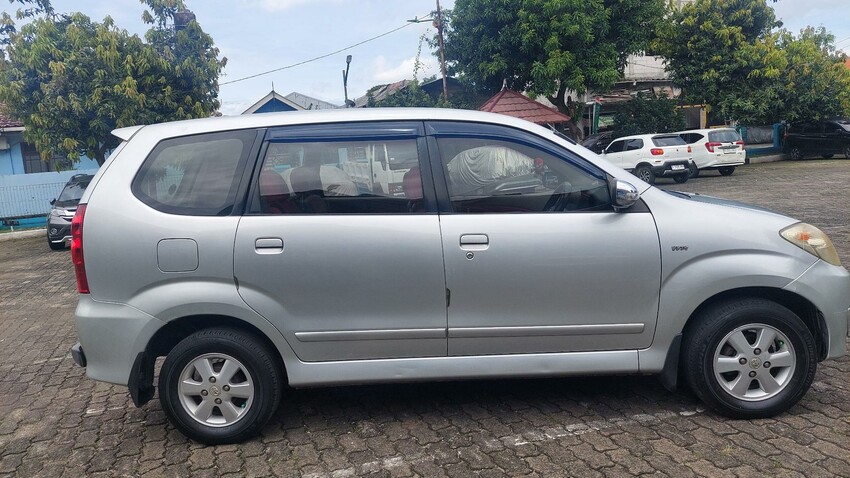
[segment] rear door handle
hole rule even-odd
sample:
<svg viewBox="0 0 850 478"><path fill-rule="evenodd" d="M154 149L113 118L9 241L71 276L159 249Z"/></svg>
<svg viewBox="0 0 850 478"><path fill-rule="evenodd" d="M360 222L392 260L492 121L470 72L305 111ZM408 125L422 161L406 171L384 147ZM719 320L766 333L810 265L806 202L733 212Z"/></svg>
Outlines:
<svg viewBox="0 0 850 478"><path fill-rule="evenodd" d="M460 248L463 250L475 251L486 250L489 246L489 237L485 234L464 234L460 236Z"/></svg>
<svg viewBox="0 0 850 478"><path fill-rule="evenodd" d="M283 240L280 238L257 238L255 241L255 252L262 254L270 254L281 253L284 247Z"/></svg>

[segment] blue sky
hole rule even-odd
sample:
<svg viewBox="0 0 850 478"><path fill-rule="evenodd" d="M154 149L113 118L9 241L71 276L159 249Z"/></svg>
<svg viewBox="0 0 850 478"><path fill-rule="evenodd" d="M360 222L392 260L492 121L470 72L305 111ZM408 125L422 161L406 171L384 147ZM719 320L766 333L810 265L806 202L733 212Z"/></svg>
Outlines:
<svg viewBox="0 0 850 478"><path fill-rule="evenodd" d="M223 83L328 53L407 24L406 19L427 14L435 8L434 0L185 0L206 32L210 33L228 62L220 81ZM343 102L342 73L347 53L353 56L349 77L349 98L360 96L371 86L413 77L414 61L422 34L433 35L433 26L427 22L409 26L382 38L317 61L257 78L221 86L220 95L223 114L238 114L269 92L273 83L276 91L284 95L296 91L338 104ZM850 53L850 4L849 0L780 0L774 7L785 27L795 32L808 25L823 25L835 35L838 46ZM99 21L109 14L120 27L141 35L148 27L141 22L142 4L137 0L53 0L54 9L61 12L78 10ZM438 62L423 44L421 78L438 73ZM455 0L440 0L443 8L451 8ZM7 11L16 9L4 0L0 0Z"/></svg>

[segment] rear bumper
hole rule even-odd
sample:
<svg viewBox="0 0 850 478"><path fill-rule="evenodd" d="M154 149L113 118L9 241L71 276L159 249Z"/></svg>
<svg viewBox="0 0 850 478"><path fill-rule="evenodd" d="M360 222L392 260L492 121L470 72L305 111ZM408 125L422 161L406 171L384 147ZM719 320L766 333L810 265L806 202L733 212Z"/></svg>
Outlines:
<svg viewBox="0 0 850 478"><path fill-rule="evenodd" d="M87 294L81 294L75 314L81 356L85 361L86 373L89 378L121 385L127 385L138 354L144 351L150 339L165 323L128 305L95 301Z"/></svg>
<svg viewBox="0 0 850 478"><path fill-rule="evenodd" d="M670 161L658 166L653 166L652 170L656 177L667 177L685 174L689 174L689 165L690 161L684 160L680 161Z"/></svg>

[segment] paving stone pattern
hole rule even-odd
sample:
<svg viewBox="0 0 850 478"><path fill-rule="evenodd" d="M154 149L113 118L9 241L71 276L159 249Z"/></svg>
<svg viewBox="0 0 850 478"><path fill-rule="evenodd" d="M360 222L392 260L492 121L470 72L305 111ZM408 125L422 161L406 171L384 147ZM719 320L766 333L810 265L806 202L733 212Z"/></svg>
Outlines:
<svg viewBox="0 0 850 478"><path fill-rule="evenodd" d="M815 477L850 476L850 361L846 358L821 363L812 390L794 410L774 419L734 422L707 411L689 394L670 394L651 377L575 378L348 387L287 391L283 406L257 439L238 445L207 447L190 442L166 422L158 400L136 409L124 388L87 380L67 352L76 339L72 318L77 296L68 252L50 252L42 238L0 242L0 476L288 476L321 477L377 476L636 476L780 476ZM662 182L661 187L701 192L750 202L793 215L830 231L844 260L850 264L850 160L765 163L742 167L728 178L710 172L684 185Z"/></svg>

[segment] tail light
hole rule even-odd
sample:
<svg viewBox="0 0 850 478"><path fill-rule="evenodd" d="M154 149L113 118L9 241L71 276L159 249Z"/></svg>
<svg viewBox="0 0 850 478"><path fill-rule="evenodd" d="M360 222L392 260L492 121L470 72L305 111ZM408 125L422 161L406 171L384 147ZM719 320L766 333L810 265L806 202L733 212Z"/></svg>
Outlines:
<svg viewBox="0 0 850 478"><path fill-rule="evenodd" d="M652 148L650 151L651 154L655 156L662 155L664 154L664 150L661 148Z"/></svg>
<svg viewBox="0 0 850 478"><path fill-rule="evenodd" d="M741 146L741 149L745 149L745 142L743 140L739 140L734 143Z"/></svg>
<svg viewBox="0 0 850 478"><path fill-rule="evenodd" d="M690 145L688 145L687 150L688 153L692 153L692 149Z"/></svg>
<svg viewBox="0 0 850 478"><path fill-rule="evenodd" d="M80 204L77 208L76 212L71 223L71 256L74 267L79 293L84 294L90 293L86 274L83 250L83 225L86 208L86 204Z"/></svg>
<svg viewBox="0 0 850 478"><path fill-rule="evenodd" d="M716 142L708 142L704 144L706 148L709 152L714 153L714 148L722 145L722 143Z"/></svg>

